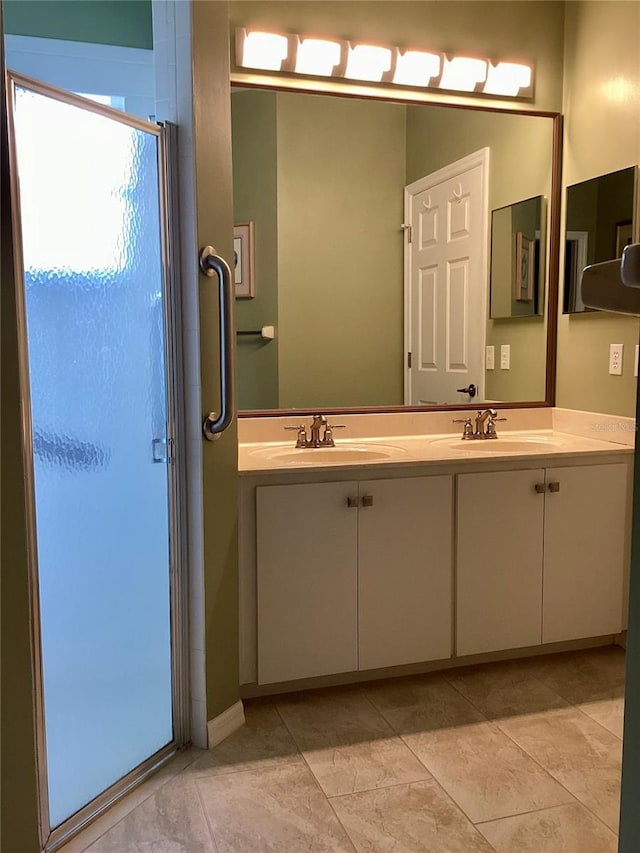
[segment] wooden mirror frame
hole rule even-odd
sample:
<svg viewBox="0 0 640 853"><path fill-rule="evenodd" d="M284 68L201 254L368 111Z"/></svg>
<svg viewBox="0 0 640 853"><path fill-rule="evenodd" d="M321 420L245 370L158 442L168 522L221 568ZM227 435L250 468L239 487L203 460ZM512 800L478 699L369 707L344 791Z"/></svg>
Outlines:
<svg viewBox="0 0 640 853"><path fill-rule="evenodd" d="M563 120L562 114L549 111L511 107L484 106L481 97L476 104L460 98L446 99L425 94L420 97L417 93L404 89L374 88L366 86L339 85L322 81L301 80L283 75L277 76L231 72L231 85L235 88L260 89L306 94L327 95L348 98L368 99L422 106L440 106L495 113L551 118L553 122L552 133L552 174L549 206L549 259L546 315L547 321L545 399L541 401L498 402L490 404L497 409L538 408L551 407L555 404L559 279ZM477 410L479 403L465 403L428 406L408 405L357 407L320 407L324 414L361 414ZM237 417L265 417L310 416L319 410L318 406L305 408L240 410Z"/></svg>

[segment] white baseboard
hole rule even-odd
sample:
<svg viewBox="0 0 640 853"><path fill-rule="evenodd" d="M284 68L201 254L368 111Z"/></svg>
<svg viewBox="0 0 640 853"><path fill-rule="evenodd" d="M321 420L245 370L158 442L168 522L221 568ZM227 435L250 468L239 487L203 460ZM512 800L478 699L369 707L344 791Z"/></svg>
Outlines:
<svg viewBox="0 0 640 853"><path fill-rule="evenodd" d="M207 721L207 730L208 748L212 749L234 732L243 726L245 722L243 703L241 699L212 720Z"/></svg>

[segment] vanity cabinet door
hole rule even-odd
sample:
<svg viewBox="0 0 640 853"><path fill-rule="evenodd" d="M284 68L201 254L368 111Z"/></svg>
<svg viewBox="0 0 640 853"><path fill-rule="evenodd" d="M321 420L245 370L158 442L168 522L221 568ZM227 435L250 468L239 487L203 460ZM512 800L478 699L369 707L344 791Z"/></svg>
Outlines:
<svg viewBox="0 0 640 853"><path fill-rule="evenodd" d="M544 470L527 470L459 475L457 487L457 652L459 656L537 645L541 643L543 554L544 490Z"/></svg>
<svg viewBox="0 0 640 853"><path fill-rule="evenodd" d="M627 484L628 468L626 463L546 469L547 488L544 533L545 548L544 563L543 636L544 643L614 634L622 630L623 593L627 553L627 517L628 497Z"/></svg>
<svg viewBox="0 0 640 853"><path fill-rule="evenodd" d="M453 479L449 476L428 477L360 482L358 594L359 630L359 666L361 670L446 658L451 657L452 611Z"/></svg>
<svg viewBox="0 0 640 853"><path fill-rule="evenodd" d="M258 487L256 491L257 539L258 683L264 684L357 670L357 483L325 483ZM353 508L348 506L348 498L352 498Z"/></svg>

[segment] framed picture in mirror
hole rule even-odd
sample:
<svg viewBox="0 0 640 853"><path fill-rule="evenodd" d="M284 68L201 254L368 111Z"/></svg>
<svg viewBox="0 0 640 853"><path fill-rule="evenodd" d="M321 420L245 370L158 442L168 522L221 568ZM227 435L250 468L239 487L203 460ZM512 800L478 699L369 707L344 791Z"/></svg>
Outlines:
<svg viewBox="0 0 640 853"><path fill-rule="evenodd" d="M234 270L235 292L236 298L253 298L255 294L254 255L254 222L247 222L234 225Z"/></svg>
<svg viewBox="0 0 640 853"><path fill-rule="evenodd" d="M523 232L518 231L515 236L516 242L515 253L516 251L516 260L514 272L514 297L517 302L532 302L534 298L535 241L526 237Z"/></svg>

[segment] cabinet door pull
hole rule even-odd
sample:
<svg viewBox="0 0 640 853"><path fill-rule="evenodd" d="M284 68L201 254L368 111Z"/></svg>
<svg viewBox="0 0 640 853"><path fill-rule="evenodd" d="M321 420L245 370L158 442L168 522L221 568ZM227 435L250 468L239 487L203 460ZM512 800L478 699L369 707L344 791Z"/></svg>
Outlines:
<svg viewBox="0 0 640 853"><path fill-rule="evenodd" d="M538 494L544 494L546 490L545 484L543 483L536 483L534 487L535 492Z"/></svg>
<svg viewBox="0 0 640 853"><path fill-rule="evenodd" d="M373 505L373 496L371 495L366 495L362 497L362 506L365 507L372 507Z"/></svg>
<svg viewBox="0 0 640 853"><path fill-rule="evenodd" d="M548 485L549 492L556 493L560 491L560 483L556 481L552 482L551 481Z"/></svg>

